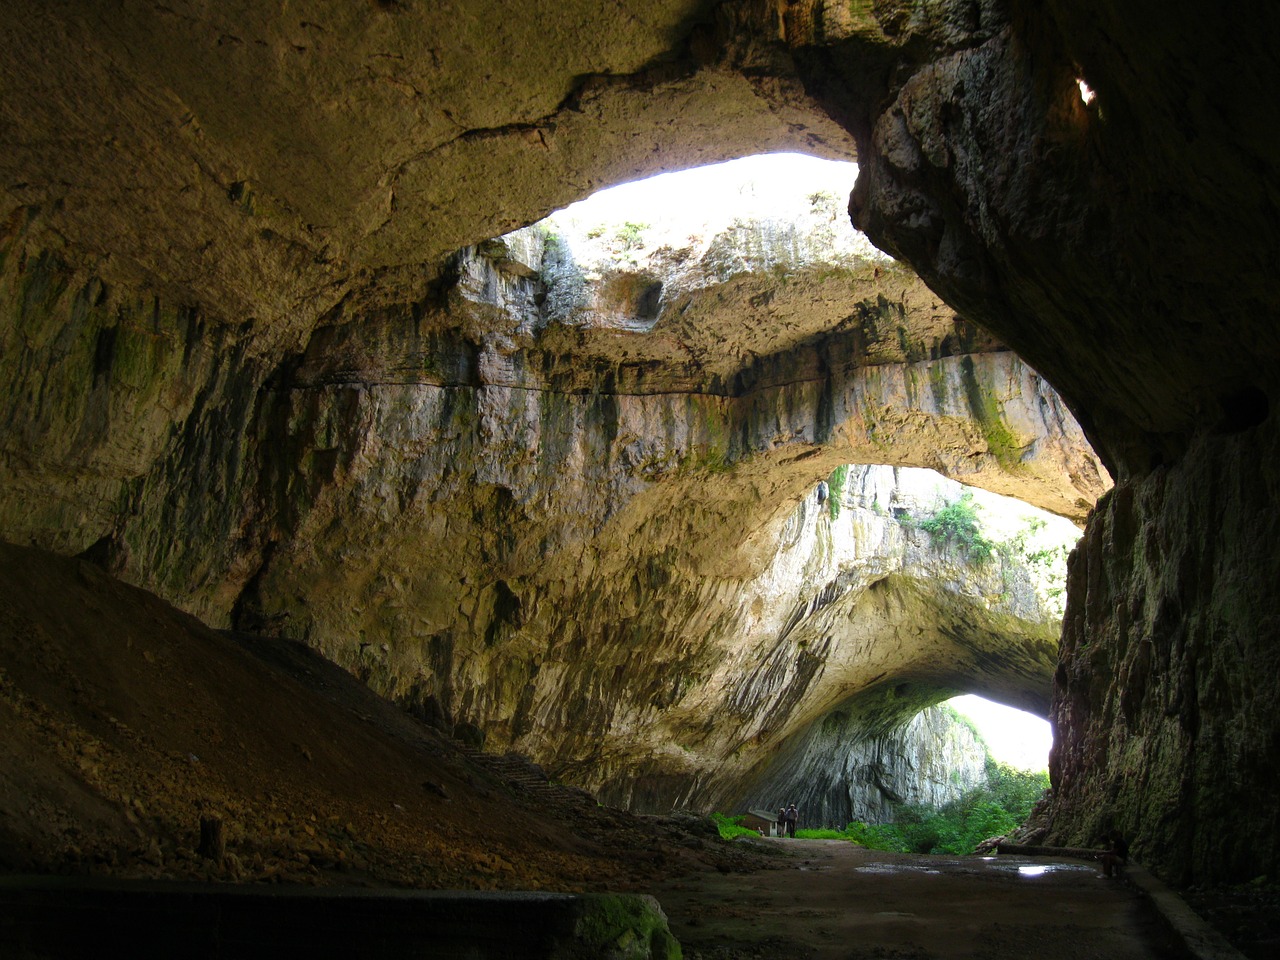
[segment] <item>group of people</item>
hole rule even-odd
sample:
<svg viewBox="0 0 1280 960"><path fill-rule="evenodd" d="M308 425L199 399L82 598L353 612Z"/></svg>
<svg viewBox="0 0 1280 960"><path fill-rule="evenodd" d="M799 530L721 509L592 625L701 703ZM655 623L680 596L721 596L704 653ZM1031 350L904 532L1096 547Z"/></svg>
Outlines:
<svg viewBox="0 0 1280 960"><path fill-rule="evenodd" d="M1121 875L1128 861L1129 853L1128 844L1118 830L1111 830L1105 837L1105 849L1098 857L1103 873L1107 876ZM798 810L795 803L791 803L779 809L777 818L778 826L778 836L795 838L798 819ZM765 832L761 829L762 837Z"/></svg>
<svg viewBox="0 0 1280 960"><path fill-rule="evenodd" d="M784 836L795 837L798 817L798 811L795 804L791 803L787 807L779 809L778 818L778 836Z"/></svg>

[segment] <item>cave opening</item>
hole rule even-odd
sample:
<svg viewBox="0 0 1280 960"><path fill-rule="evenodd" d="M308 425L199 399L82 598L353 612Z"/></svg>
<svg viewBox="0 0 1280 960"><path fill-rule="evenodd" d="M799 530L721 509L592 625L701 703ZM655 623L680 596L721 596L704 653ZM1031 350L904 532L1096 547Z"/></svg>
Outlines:
<svg viewBox="0 0 1280 960"><path fill-rule="evenodd" d="M1053 744L1052 728L1046 718L972 694L966 694L944 702L974 723L989 746L992 757L1019 770L1047 771L1049 752Z"/></svg>
<svg viewBox="0 0 1280 960"><path fill-rule="evenodd" d="M698 804L749 789L757 758L781 755L801 727L855 712L838 693L813 695L844 647L843 632L819 629L847 582L832 577L786 593L769 575L791 514L847 463L929 468L1090 521L1074 566L1052 702L1060 732L1051 839L1087 845L1119 826L1146 865L1177 884L1276 877L1277 620L1269 584L1279 577L1276 418L1276 111L1275 4L1252 4L1248 16L1204 17L1194 6L953 2L667 4L627 19L614 4L506 5L499 16L461 16L443 4L289 6L134 5L124 18L109 4L7 4L0 291L4 305L4 538L71 559L56 611L101 607L100 569L221 629L252 628L263 649L300 641L453 737L473 732L621 796L631 770L653 802ZM901 261L867 261L868 295L852 294L837 264L765 277L786 235L757 230L681 261L637 217L600 236L634 261L606 278L540 269L565 262L553 231L485 245L604 182L753 149L782 147L859 159L853 218ZM91 791L116 833L109 854L171 864L191 823L165 796L236 801L251 837L278 813L257 786L233 797L202 771L239 771L226 746L244 741L298 781L343 763L305 731L274 745L233 718L267 709L215 711L186 696L172 710L203 722L169 742L159 713L93 704L95 623L74 624L86 642L31 662L26 630L10 629L4 685L45 674L72 728L126 757L179 762L176 794L93 780L89 756L19 791L42 799ZM147 695L194 662L137 616L118 618ZM919 698L952 669L942 654L923 677L884 663L863 679L889 709ZM447 773L413 778L405 805L442 824L476 792ZM859 609L888 632L922 591L881 570ZM94 861L97 851L50 829L60 818L28 815L40 866ZM11 604L28 601L27 571L56 563L10 552ZM1071 442L1079 423L1118 482ZM510 880L513 855L471 875ZM951 651L971 634L955 617L944 624ZM140 815L157 850L129 848ZM274 849L316 852L303 832Z"/></svg>
<svg viewBox="0 0 1280 960"><path fill-rule="evenodd" d="M898 733L913 722L927 733L938 756L953 733L946 720L918 714L956 690L984 691L1045 717L1065 590L1065 557L1079 536L1081 513L1104 488L1104 472L1081 435L1044 436L1045 412L1060 405L1033 370L990 366L1018 362L1011 352L972 329L932 297L915 276L853 230L843 206L857 166L798 155L764 155L654 177L604 190L481 249L513 283L541 284L534 298L549 327L570 326L581 343L607 334L611 373L605 388L619 395L646 391L636 369L674 360L685 368L685 388L732 405L707 410L678 453L636 448L645 481L632 507L664 486L682 491L671 514L699 524L697 504L714 503L722 514L719 557L712 562L685 543L649 547L649 582L669 586L671 569L694 568L713 575L726 558L750 555L765 568L748 579L750 617L724 608L745 639L728 665L685 665L651 701L665 712L649 757L606 771L589 757L560 755L552 769L618 805L652 813L680 805L768 807L778 795L803 798L813 820L839 827L855 816L884 820L904 797L943 802L980 779L983 760L965 759L966 769L919 776L943 786L885 784L881 751L922 749ZM843 364L851 386L822 386L812 408L777 409L779 387L823 383L824 371ZM721 689L731 708L718 729L680 713L683 703ZM873 671L875 645L895 632L926 634L901 662ZM854 427L845 391L865 394L863 378L895 376L870 423L861 399ZM983 528L946 527L947 511L983 512ZM617 663L609 677L617 685L637 680L633 666ZM536 749L532 724L524 724L514 743ZM1043 744L1024 764L1043 770L1049 748ZM1020 495L1056 512L1037 511L1016 501ZM663 523L652 517L641 527L652 536ZM951 430L962 456L947 454ZM929 421L928 431L912 432L917 417Z"/></svg>
<svg viewBox="0 0 1280 960"><path fill-rule="evenodd" d="M835 700L808 724L798 723L779 744L780 753L748 790L747 804L765 809L771 797L787 792L799 797L815 827L841 829L851 822L888 823L915 810L954 807L967 795L1000 778L991 762L1040 773L1047 769L1049 696L1065 597L1065 560L1081 534L1076 524L1013 499L963 485L928 469L845 464L819 484L779 531L784 547L774 568L794 576L780 630L785 642L775 647L775 667L793 650L799 653L793 685L806 682L798 666L814 656L822 659L824 678L809 693ZM1005 743L993 745L947 702L954 692L966 692L986 724L994 714L998 741L1017 731L1031 740L1011 759Z"/></svg>

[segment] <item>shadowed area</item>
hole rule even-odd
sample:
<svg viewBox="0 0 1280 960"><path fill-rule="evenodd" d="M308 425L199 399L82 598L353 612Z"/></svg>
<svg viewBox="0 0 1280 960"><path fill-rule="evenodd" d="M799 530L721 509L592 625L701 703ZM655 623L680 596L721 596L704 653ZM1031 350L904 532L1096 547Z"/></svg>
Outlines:
<svg viewBox="0 0 1280 960"><path fill-rule="evenodd" d="M99 843L139 862L183 863L193 804L212 792L285 846L242 868L259 876L348 850L339 829L310 845L330 816L387 856L378 881L563 884L596 854L534 817L550 859L515 863L501 851L523 831L456 768L402 777L420 737L526 750L583 785L667 801L745 798L780 769L802 778L824 726L836 747L930 700L969 688L1049 712L1055 727L1047 842L1089 846L1114 828L1132 838L1134 855L1173 884L1237 884L1280 875L1277 826L1280 666L1277 363L1280 359L1280 99L1280 6L1249 0L1225 15L1188 0L663 1L638 9L606 0L479 3L14 0L0 14L0 537L63 558L8 559L5 755L13 863L93 865ZM839 556L838 471L850 464L926 467L1084 520L1059 638L980 574L931 584ZM734 226L703 248L615 235L627 266L601 272L534 223L602 185L775 148L858 161L859 173L833 206L883 252L818 265L788 228ZM103 654L95 600L73 584L102 570L269 652L305 646L417 715L388 742L326 742L334 714L313 701L270 722L255 713L271 683L236 672L247 650L134 595L120 621L129 668ZM503 827L493 855L414 832L433 817L461 836L471 825L422 780L479 797ZM319 769L354 781L353 798L310 812L277 802ZM918 560L925 546L859 502L863 530ZM834 220L807 197L796 217L827 229ZM68 596L30 579L58 562ZM263 749L258 760L229 759L247 737ZM143 696L186 671L154 708Z"/></svg>

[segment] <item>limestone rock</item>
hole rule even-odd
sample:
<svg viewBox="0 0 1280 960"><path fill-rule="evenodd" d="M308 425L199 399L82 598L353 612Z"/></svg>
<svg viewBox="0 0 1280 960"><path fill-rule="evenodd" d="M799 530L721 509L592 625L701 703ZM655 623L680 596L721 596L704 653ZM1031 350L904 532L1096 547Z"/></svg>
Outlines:
<svg viewBox="0 0 1280 960"><path fill-rule="evenodd" d="M1271 833L1242 829L1271 815L1270 795L1245 789L1243 783L1267 775L1278 721L1272 704L1246 694L1254 677L1272 675L1277 658L1267 632L1254 625L1271 621L1274 598L1257 585L1277 575L1276 530L1270 492L1275 484L1275 438L1268 428L1238 434L1203 439L1177 464L1120 487L1103 498L1071 564L1062 662L1056 673L1054 715L1057 729L1073 734L1055 748L1050 768L1057 786L1053 808L1054 841L1093 845L1101 833L1116 828L1132 839L1135 855L1175 882L1236 878L1277 856ZM1188 808L1231 811L1228 819L1185 817ZM1211 516L1215 534L1205 537L1201 522ZM1268 469L1259 472L1255 458L1260 454Z"/></svg>
<svg viewBox="0 0 1280 960"><path fill-rule="evenodd" d="M855 706L855 710L834 710L812 726L766 780L756 785L747 804L769 808L772 799L784 796L796 800L806 827L842 829L852 821L875 823L895 822L898 803L936 807L941 806L986 783L986 748L965 724L957 722L945 708L929 707L889 732L870 732Z"/></svg>
<svg viewBox="0 0 1280 960"><path fill-rule="evenodd" d="M607 263L574 260L569 243L539 226L458 252L430 299L395 309L334 315L301 352L270 369L223 328L187 314L182 338L153 305L151 315L52 254L35 255L28 224L8 237L8 296L26 336L14 335L8 397L29 396L36 381L53 385L34 407L14 402L4 498L8 534L87 554L217 624L302 639L444 730L468 730L492 749L519 748L576 783L643 810L728 801L766 775L765 758L844 700L887 677L910 676L921 692L876 721L884 733L961 682L1043 710L1053 625L1019 597L958 565L938 564L882 511L902 499L896 483L854 470L858 490L817 505L815 485L850 460L923 465L1078 516L1103 487L1102 469L1052 391L1014 356L953 318L921 285L856 240L825 248L832 212L814 207L793 222L731 223L689 252ZM616 291L647 276L659 291L647 319ZM67 403L77 376L96 383L95 402ZM78 436L75 453L38 438ZM862 292L850 315L847 292Z"/></svg>
<svg viewBox="0 0 1280 960"><path fill-rule="evenodd" d="M561 604L593 604L601 587L530 589L547 563L612 581L619 611L661 602L660 584L693 579L725 589L761 563L759 503L789 502L843 459L926 465L985 482L1017 478L1039 431L1013 429L1007 397L1027 396L1028 422L1066 423L1069 408L1125 490L1095 521L1090 572L1087 622L1067 645L1060 690L1059 831L1086 832L1112 788L1168 818L1144 830L1273 836L1270 813L1193 794L1190 828L1163 798L1193 756L1229 758L1232 733L1275 701L1273 618L1263 603L1272 562L1269 509L1249 491L1274 461L1277 150L1276 48L1280 11L1260 1L1219 17L1186 0L1151 5L1052 0L1033 11L1009 0L857 4L659 3L634 16L613 3L469 5L311 3L306 14L252 3L15 3L0 6L0 149L5 247L3 526L5 535L91 555L214 620L238 616L331 645L324 622L369 630L367 652L390 625L413 624L396 642L441 665L487 636L497 647ZM520 314L441 321L442 305L468 282L454 252L523 226L598 186L664 169L782 146L860 160L851 211L877 245L912 265L938 297L1025 359L1001 372L959 327L942 339L970 345L871 367L855 329L719 367L720 385L690 364L599 364L609 331L549 323L527 345ZM1196 722L1117 753L1149 775L1122 790L1100 739L1117 679L1089 663L1127 663L1130 624L1150 621L1155 648L1180 642L1183 619L1197 627L1169 682L1197 693ZM1024 485L1061 513L1083 513L1102 477L1062 458ZM1197 839L1167 861L1172 875L1211 874L1228 861L1238 880L1277 870L1273 844L1215 859ZM474 705L511 701L534 669L529 661L502 678L466 676L425 695ZM1187 557L1211 559L1179 575L1223 588L1186 594L1175 616L1148 617L1146 583L1184 569ZM664 295L626 275L593 302L648 325ZM510 247L486 261L517 304L536 303L532 265ZM1250 798L1275 794L1277 767L1254 761L1214 769ZM1203 687L1229 655L1203 625L1226 618L1244 648L1238 683ZM580 526L656 537L643 559L591 547ZM1130 701L1137 730L1164 730L1168 703ZM1000 416L958 403L968 363ZM1170 495L1161 485L1218 477L1218 501ZM564 658L537 669L573 673L582 638L563 620ZM321 595L372 600L318 613L298 587L316 582ZM671 601L665 616L700 628L707 616L695 603ZM585 477L585 496L548 497L552 476ZM648 346L647 360L681 351L679 338ZM612 640L643 645L621 615ZM1061 393L1026 390L1033 368ZM1185 530L1186 542L1127 530ZM680 467L711 477L704 489L679 476ZM411 592L426 612L392 606ZM371 465L387 451L391 480ZM736 552L706 541L720 529ZM1131 541L1142 555L1110 555Z"/></svg>
<svg viewBox="0 0 1280 960"><path fill-rule="evenodd" d="M1173 881L1275 873L1274 818L1253 802L1277 790L1275 767L1258 764L1248 744L1266 743L1276 691L1271 663L1277 638L1266 602L1274 559L1271 513L1255 492L1274 471L1276 331L1234 319L1268 314L1279 297L1275 274L1258 260L1256 216L1276 207L1253 166L1259 131L1271 128L1277 106L1242 93L1275 81L1278 60L1251 39L1275 31L1276 10L1255 7L1248 31L1179 2L1156 18L1099 4L1053 3L1032 24L997 4L981 4L977 24L897 73L859 138L860 179L851 204L855 219L881 247L912 263L946 301L997 334L1059 387L1122 488L1095 513L1074 567L1056 693L1055 836L1095 845L1100 831L1115 825L1140 838L1135 854ZM1227 56L1239 67L1221 72L1211 63ZM1082 79L1097 95L1087 104L1079 93Z"/></svg>

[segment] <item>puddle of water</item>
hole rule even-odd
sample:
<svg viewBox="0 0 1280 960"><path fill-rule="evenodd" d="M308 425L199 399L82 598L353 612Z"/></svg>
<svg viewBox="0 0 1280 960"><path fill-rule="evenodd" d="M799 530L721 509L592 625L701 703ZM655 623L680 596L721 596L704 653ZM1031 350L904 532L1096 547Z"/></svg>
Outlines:
<svg viewBox="0 0 1280 960"><path fill-rule="evenodd" d="M1043 864L1011 863L999 863L994 866L1003 873L1016 873L1019 877L1028 878L1035 878L1053 874L1074 873L1094 873L1096 868L1083 864L1069 864L1057 863Z"/></svg>
<svg viewBox="0 0 1280 960"><path fill-rule="evenodd" d="M1092 873L1096 869L1086 864L1044 863L1029 864L1024 862L1010 862L1007 858L983 857L979 861L991 863L995 870L1005 873L1015 873L1021 877L1033 878L1056 873L1079 872ZM910 873L932 875L939 875L945 871L937 868L904 864L873 863L855 868L857 872L878 875L900 875ZM952 867L951 874L977 874L983 872L972 869L972 860L968 868L958 862L948 862L945 866Z"/></svg>
<svg viewBox="0 0 1280 960"><path fill-rule="evenodd" d="M1094 868L1081 864L1039 864L1035 865L1019 865L1016 870L1020 876L1034 877L1054 873L1077 872L1094 872Z"/></svg>

